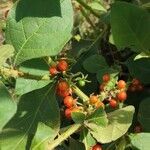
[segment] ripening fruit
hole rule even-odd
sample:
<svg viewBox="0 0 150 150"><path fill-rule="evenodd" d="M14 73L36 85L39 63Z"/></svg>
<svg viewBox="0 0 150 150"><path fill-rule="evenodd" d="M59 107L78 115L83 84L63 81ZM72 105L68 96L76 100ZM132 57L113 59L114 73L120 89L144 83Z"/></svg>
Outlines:
<svg viewBox="0 0 150 150"><path fill-rule="evenodd" d="M61 71L66 71L68 68L68 63L64 60L60 60L57 65L58 70Z"/></svg>
<svg viewBox="0 0 150 150"><path fill-rule="evenodd" d="M105 106L104 103L100 101L99 101L95 103L95 107L98 108L103 108L104 110Z"/></svg>
<svg viewBox="0 0 150 150"><path fill-rule="evenodd" d="M142 91L143 90L143 86L141 85L139 85L135 88L139 91Z"/></svg>
<svg viewBox="0 0 150 150"><path fill-rule="evenodd" d="M69 84L65 81L60 81L57 86L57 89L61 91L67 91L65 90L69 89Z"/></svg>
<svg viewBox="0 0 150 150"><path fill-rule="evenodd" d="M114 108L118 107L116 106L118 105L116 100L112 99L109 101L109 103L110 107Z"/></svg>
<svg viewBox="0 0 150 150"><path fill-rule="evenodd" d="M136 125L138 126L135 126L134 131L136 133L141 133L142 131L142 127L140 125Z"/></svg>
<svg viewBox="0 0 150 150"><path fill-rule="evenodd" d="M105 86L105 83L102 83L99 87L100 90L103 91Z"/></svg>
<svg viewBox="0 0 150 150"><path fill-rule="evenodd" d="M131 92L135 92L136 91L136 87L132 85L127 89Z"/></svg>
<svg viewBox="0 0 150 150"><path fill-rule="evenodd" d="M93 146L92 149L93 150L102 150L102 146L99 144L97 144Z"/></svg>
<svg viewBox="0 0 150 150"><path fill-rule="evenodd" d="M79 80L78 82L79 86L83 87L84 85L85 87L85 83L86 84L84 80Z"/></svg>
<svg viewBox="0 0 150 150"><path fill-rule="evenodd" d="M138 79L134 78L132 81L132 85L137 86L141 83L140 82Z"/></svg>
<svg viewBox="0 0 150 150"><path fill-rule="evenodd" d="M71 112L71 113L74 112L79 112L84 108L77 106L79 107L74 107Z"/></svg>
<svg viewBox="0 0 150 150"><path fill-rule="evenodd" d="M124 89L126 86L126 84L124 80L119 80L117 85L118 89Z"/></svg>
<svg viewBox="0 0 150 150"><path fill-rule="evenodd" d="M93 95L89 97L91 98L89 100L90 104L96 104L94 103L98 102L98 96Z"/></svg>
<svg viewBox="0 0 150 150"><path fill-rule="evenodd" d="M57 89L57 94L62 97L64 98L70 95L71 94L69 89L62 91Z"/></svg>
<svg viewBox="0 0 150 150"><path fill-rule="evenodd" d="M49 70L50 75L53 76L57 74L58 72L56 68L57 67L50 67Z"/></svg>
<svg viewBox="0 0 150 150"><path fill-rule="evenodd" d="M67 119L71 119L71 114L72 110L70 108L66 108L68 109L65 109L65 116Z"/></svg>
<svg viewBox="0 0 150 150"><path fill-rule="evenodd" d="M68 96L64 98L64 105L69 108L73 107L74 104L74 100L72 96Z"/></svg>
<svg viewBox="0 0 150 150"><path fill-rule="evenodd" d="M108 82L110 79L110 75L108 74L104 74L102 78L104 82Z"/></svg>
<svg viewBox="0 0 150 150"><path fill-rule="evenodd" d="M126 100L127 98L127 93L124 91L122 91L118 93L117 96L118 100L122 102Z"/></svg>

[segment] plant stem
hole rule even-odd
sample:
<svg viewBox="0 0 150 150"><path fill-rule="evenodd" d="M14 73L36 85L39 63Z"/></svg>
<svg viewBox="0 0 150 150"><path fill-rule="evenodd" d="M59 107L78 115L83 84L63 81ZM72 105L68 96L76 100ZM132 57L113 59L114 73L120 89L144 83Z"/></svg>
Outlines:
<svg viewBox="0 0 150 150"><path fill-rule="evenodd" d="M99 18L101 16L99 14L94 11L91 7L87 5L84 1L80 0L75 0L80 4L84 7L84 8L88 10L95 16Z"/></svg>
<svg viewBox="0 0 150 150"><path fill-rule="evenodd" d="M53 141L48 144L48 150L52 150L53 149L60 144L62 143L60 142L62 142L67 139L67 138L78 130L82 125L83 124L75 124L73 125L66 131L60 135L57 139Z"/></svg>
<svg viewBox="0 0 150 150"><path fill-rule="evenodd" d="M87 102L89 99L89 97L84 93L75 85L74 84L72 88L73 90L77 95L78 96L84 101L82 102Z"/></svg>

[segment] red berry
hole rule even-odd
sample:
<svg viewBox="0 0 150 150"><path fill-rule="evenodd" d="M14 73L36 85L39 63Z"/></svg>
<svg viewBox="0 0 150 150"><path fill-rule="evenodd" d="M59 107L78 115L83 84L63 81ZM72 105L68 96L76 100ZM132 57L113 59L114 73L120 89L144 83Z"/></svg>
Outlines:
<svg viewBox="0 0 150 150"><path fill-rule="evenodd" d="M99 144L97 144L93 146L92 149L93 150L102 150L102 146Z"/></svg>
<svg viewBox="0 0 150 150"><path fill-rule="evenodd" d="M142 128L139 124L139 126L137 125L134 129L135 133L138 133L142 132Z"/></svg>
<svg viewBox="0 0 150 150"><path fill-rule="evenodd" d="M141 85L139 85L135 88L139 91L142 91L143 90L143 86Z"/></svg>
<svg viewBox="0 0 150 150"><path fill-rule="evenodd" d="M70 95L70 93L69 89L67 90L62 91L60 90L61 91L57 90L57 94L62 97L64 97L62 98L66 97Z"/></svg>
<svg viewBox="0 0 150 150"><path fill-rule="evenodd" d="M131 92L135 92L136 91L136 87L132 85L127 89Z"/></svg>
<svg viewBox="0 0 150 150"><path fill-rule="evenodd" d="M110 75L108 74L104 74L102 78L104 82L108 82L110 79Z"/></svg>
<svg viewBox="0 0 150 150"><path fill-rule="evenodd" d="M117 101L113 99L112 98L109 102L109 104L112 108L116 108L117 106Z"/></svg>
<svg viewBox="0 0 150 150"><path fill-rule="evenodd" d="M117 85L118 89L124 89L126 86L126 84L124 80L119 80Z"/></svg>
<svg viewBox="0 0 150 150"><path fill-rule="evenodd" d="M102 83L99 87L101 91L103 91L105 86L105 83Z"/></svg>
<svg viewBox="0 0 150 150"><path fill-rule="evenodd" d="M74 100L72 96L68 96L64 98L64 105L69 108L73 107L74 104Z"/></svg>
<svg viewBox="0 0 150 150"><path fill-rule="evenodd" d="M49 69L50 75L54 76L55 75L59 72L57 71L56 67L50 67Z"/></svg>
<svg viewBox="0 0 150 150"><path fill-rule="evenodd" d="M62 71L66 71L68 68L68 63L64 60L60 60L57 65L58 70Z"/></svg>
<svg viewBox="0 0 150 150"><path fill-rule="evenodd" d="M132 85L136 86L140 84L140 81L138 79L134 78L132 81Z"/></svg>
<svg viewBox="0 0 150 150"><path fill-rule="evenodd" d="M122 91L118 93L117 96L118 100L122 102L126 100L127 98L127 93L124 91Z"/></svg>
<svg viewBox="0 0 150 150"><path fill-rule="evenodd" d="M71 119L71 114L72 110L68 108L66 109L65 110L65 116L67 119Z"/></svg>
<svg viewBox="0 0 150 150"><path fill-rule="evenodd" d="M90 96L90 100L89 98L90 104L94 104L98 101L98 97L94 95Z"/></svg>
<svg viewBox="0 0 150 150"><path fill-rule="evenodd" d="M69 89L69 84L65 81L60 81L57 86L57 89L61 91L67 91L65 90Z"/></svg>

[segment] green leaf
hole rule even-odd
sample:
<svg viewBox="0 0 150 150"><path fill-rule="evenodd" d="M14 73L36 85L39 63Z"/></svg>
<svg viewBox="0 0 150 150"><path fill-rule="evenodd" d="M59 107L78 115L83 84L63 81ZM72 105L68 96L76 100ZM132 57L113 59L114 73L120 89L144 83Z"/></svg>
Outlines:
<svg viewBox="0 0 150 150"><path fill-rule="evenodd" d="M137 55L134 59L135 60L137 60L143 58L150 58L150 52L145 53L147 52L141 52L141 53Z"/></svg>
<svg viewBox="0 0 150 150"><path fill-rule="evenodd" d="M149 141L150 137L150 133L140 133L138 134L132 134L129 136L131 141L131 143L134 147L135 148L139 149L140 150L149 150L150 146L150 142Z"/></svg>
<svg viewBox="0 0 150 150"><path fill-rule="evenodd" d="M86 128L84 128L81 133L80 136L80 142L82 142L84 144L85 148L85 150L87 150L91 149L92 146L96 144L96 141L95 140L90 133Z"/></svg>
<svg viewBox="0 0 150 150"><path fill-rule="evenodd" d="M93 55L89 57L83 62L83 65L84 69L91 73L95 73L99 71L100 70L105 69L109 67L106 62L104 57L100 55Z"/></svg>
<svg viewBox="0 0 150 150"><path fill-rule="evenodd" d="M21 71L25 73L29 73L28 74L40 76L49 75L49 66L45 63L44 59L34 59L27 61L21 64L20 68L18 69Z"/></svg>
<svg viewBox="0 0 150 150"><path fill-rule="evenodd" d="M145 84L149 84L150 82L149 73L150 75L150 68L149 70L150 66L150 59L143 58L135 61L134 62L132 57L131 59L129 59L126 63L126 64L128 67L130 73L133 77L138 78L141 82Z"/></svg>
<svg viewBox="0 0 150 150"><path fill-rule="evenodd" d="M13 116L16 112L17 108L17 105L16 104L12 99L8 91L2 82L0 80L0 132L5 125Z"/></svg>
<svg viewBox="0 0 150 150"><path fill-rule="evenodd" d="M105 112L102 108L99 108L95 110L94 113L93 113L86 119L85 124L87 125L89 123L93 123L99 126L101 126L106 127L108 123L108 121L107 116Z"/></svg>
<svg viewBox="0 0 150 150"><path fill-rule="evenodd" d="M70 0L44 0L46 1L40 0L20 0L15 3L9 14L7 24L6 33L6 37L7 43L11 43L14 47L17 54L15 60L15 64L19 64L25 61L33 58L37 58L47 56L53 56L58 54L69 40L71 37L71 33L73 25L73 12L71 2Z"/></svg>
<svg viewBox="0 0 150 150"><path fill-rule="evenodd" d="M30 147L29 143L25 143L27 136L30 141L31 144L31 140L33 140L29 138L31 137L33 138L34 133L35 135L35 139L33 139L34 143L36 140L36 145L37 147L44 143L47 138L47 134L44 135L44 139L43 140L43 136L38 136L41 134L42 135L45 130L47 130L47 125L50 129L48 130L52 132L48 133L50 134L50 138L51 140L55 138L55 137L58 133L60 125L60 120L59 109L55 96L55 90L56 89L51 86L50 86L45 87L45 88L31 92L22 96L19 102L18 107L17 113L15 115L9 122L5 127L5 129L0 135L0 145L2 150L8 150L12 149L14 150L25 149L26 146ZM44 127L43 125L43 130L41 130L41 123L46 125ZM9 149L8 147L7 149L8 145L5 144L5 143L9 143Z"/></svg>
<svg viewBox="0 0 150 150"><path fill-rule="evenodd" d="M49 141L53 139L56 131L51 128L48 126L42 123L39 123L37 129L36 133L34 137L34 139L32 143L31 148L33 150L42 150L46 149Z"/></svg>
<svg viewBox="0 0 150 150"><path fill-rule="evenodd" d="M116 140L125 134L128 130L128 129L132 123L132 120L134 112L134 107L132 106L127 106L127 107L120 109L114 111L108 114L108 118L109 122L108 126L104 127L96 125L97 124L91 123L87 124L87 128L88 127L90 132L97 141L101 143L109 143Z"/></svg>
<svg viewBox="0 0 150 150"><path fill-rule="evenodd" d="M140 104L139 109L138 118L142 126L144 132L150 132L150 125L149 127L150 121L150 97L146 98L143 100L142 101Z"/></svg>
<svg viewBox="0 0 150 150"><path fill-rule="evenodd" d="M39 80L26 79L22 78L19 78L16 80L16 84L15 91L17 95L21 95L25 94L34 90L40 89L44 87L53 81L47 80L41 80L37 81Z"/></svg>
<svg viewBox="0 0 150 150"><path fill-rule="evenodd" d="M105 12L107 12L107 8L106 10L103 5L100 3L96 2L92 2L88 4L91 8L97 10Z"/></svg>
<svg viewBox="0 0 150 150"><path fill-rule="evenodd" d="M70 138L69 141L69 146L68 150L85 150L83 143L80 142L72 138Z"/></svg>
<svg viewBox="0 0 150 150"><path fill-rule="evenodd" d="M12 57L14 53L14 49L13 46L6 44L8 45L1 45L0 48L0 67L3 66L6 60L7 59L11 57L11 55Z"/></svg>
<svg viewBox="0 0 150 150"><path fill-rule="evenodd" d="M137 52L141 52L145 51L145 52L150 50L150 44L149 40L150 34L150 16L147 11L144 10L132 4L124 2L117 2L113 4L111 10L111 21L112 33L114 41L117 47L120 48L128 47Z"/></svg>
<svg viewBox="0 0 150 150"><path fill-rule="evenodd" d="M72 118L75 123L83 123L84 122L85 118L86 117L84 113L80 112L72 112L71 114Z"/></svg>

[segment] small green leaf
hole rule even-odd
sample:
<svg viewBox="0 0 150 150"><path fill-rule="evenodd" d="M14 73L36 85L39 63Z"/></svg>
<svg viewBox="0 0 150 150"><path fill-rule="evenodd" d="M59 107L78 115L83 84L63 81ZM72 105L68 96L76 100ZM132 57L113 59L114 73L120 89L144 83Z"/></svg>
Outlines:
<svg viewBox="0 0 150 150"><path fill-rule="evenodd" d="M86 119L85 124L87 125L89 123L93 123L99 126L101 126L106 127L108 123L107 115L106 114L104 110L102 109L104 108L99 108L95 110L94 113L93 113Z"/></svg>
<svg viewBox="0 0 150 150"><path fill-rule="evenodd" d="M85 150L87 150L91 149L92 146L96 144L96 141L95 140L90 133L86 128L84 128L81 133L80 136L80 142L82 142L84 144L85 148Z"/></svg>
<svg viewBox="0 0 150 150"><path fill-rule="evenodd" d="M73 12L72 5L70 0L34 0L20 0L22 1L17 1L12 8L9 13L7 21L6 34L6 39L7 43L11 43L14 47L17 54L15 60L15 62L17 65L25 61L30 59L43 57L48 56L52 56L56 55L61 51L65 44L69 41L71 37L71 33L73 25Z"/></svg>
<svg viewBox="0 0 150 150"><path fill-rule="evenodd" d="M17 108L17 104L13 100L10 95L8 91L2 82L0 80L0 132L2 129L6 124L13 116L16 112Z"/></svg>
<svg viewBox="0 0 150 150"><path fill-rule="evenodd" d="M83 123L84 122L85 118L86 117L84 113L80 112L72 112L71 114L72 118L75 123Z"/></svg>
<svg viewBox="0 0 150 150"><path fill-rule="evenodd" d="M135 147L133 148L137 148L139 150L149 150L150 146L150 142L149 141L150 137L150 133L140 133L138 134L132 134L129 136L131 141L131 144Z"/></svg>
<svg viewBox="0 0 150 150"><path fill-rule="evenodd" d="M136 60L143 58L150 58L150 52L145 53L147 52L143 52L139 54L133 59Z"/></svg>
<svg viewBox="0 0 150 150"><path fill-rule="evenodd" d="M142 9L135 5L125 2L118 2L120 1L113 3L111 10L111 21L112 33L114 41L116 45L119 49L123 48L128 47L135 51L136 52L146 52L150 50L150 44L149 40L150 34L150 16L148 12Z"/></svg>
<svg viewBox="0 0 150 150"><path fill-rule="evenodd" d="M89 57L83 62L83 65L84 69L91 73L96 73L101 70L104 69L108 69L109 67L106 62L104 57L100 55L93 55Z"/></svg>
<svg viewBox="0 0 150 150"><path fill-rule="evenodd" d="M143 99L141 103L140 104L139 109L138 118L141 124L144 131L145 132L150 132L150 125L149 127L150 121L150 97Z"/></svg>
<svg viewBox="0 0 150 150"><path fill-rule="evenodd" d="M13 46L6 44L8 45L1 45L0 48L0 67L3 66L6 60L7 59L11 57L11 55L12 57L14 53L14 49Z"/></svg>
<svg viewBox="0 0 150 150"><path fill-rule="evenodd" d="M97 141L101 143L109 143L116 140L125 134L128 130L128 129L132 123L133 116L134 112L134 107L132 106L127 106L127 107L120 109L114 111L108 114L108 119L109 121L108 126L105 127L99 126L93 123L86 124L86 125L89 129L90 132Z"/></svg>

